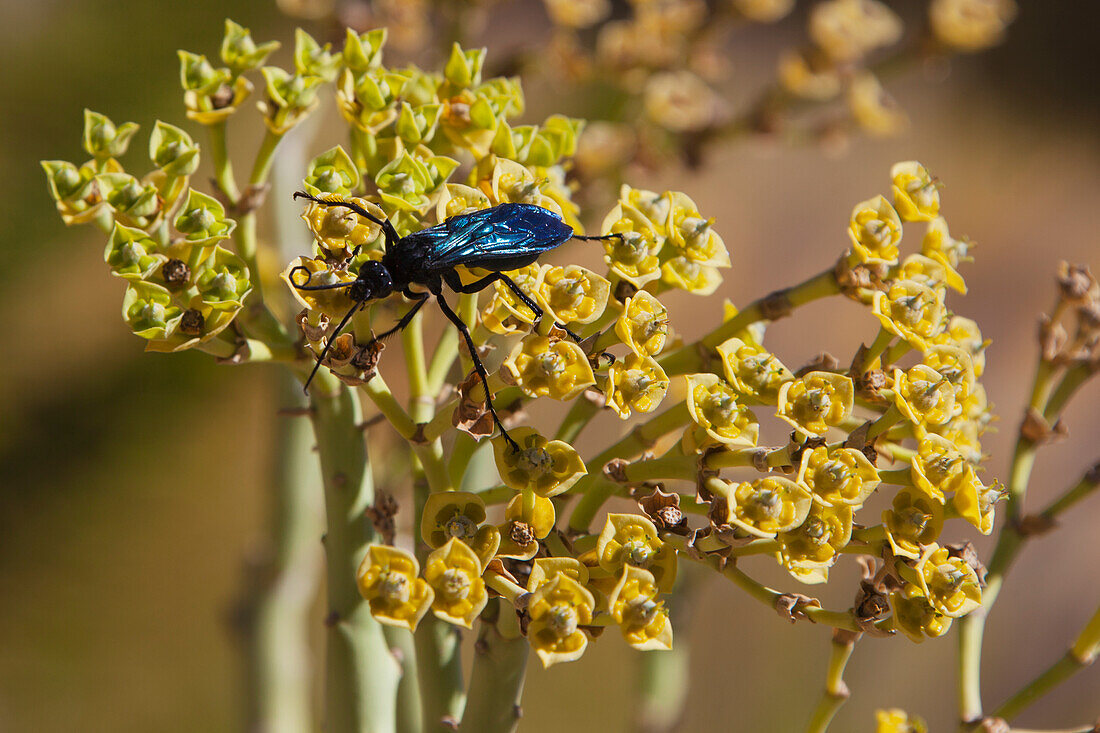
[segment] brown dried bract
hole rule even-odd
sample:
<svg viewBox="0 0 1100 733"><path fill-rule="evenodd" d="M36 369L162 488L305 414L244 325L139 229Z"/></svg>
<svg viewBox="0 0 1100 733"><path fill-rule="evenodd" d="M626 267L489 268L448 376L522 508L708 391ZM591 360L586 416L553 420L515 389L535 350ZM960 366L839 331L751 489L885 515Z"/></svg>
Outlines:
<svg viewBox="0 0 1100 733"><path fill-rule="evenodd" d="M395 537L395 522L394 518L399 509L396 499L386 491L379 491L376 495L375 503L365 510L365 514L371 521L375 529L380 534L383 544L393 545Z"/></svg>
<svg viewBox="0 0 1100 733"><path fill-rule="evenodd" d="M794 376L799 378L810 372L817 371L834 371L839 367L839 363L837 359L827 352L821 352L795 372Z"/></svg>
<svg viewBox="0 0 1100 733"><path fill-rule="evenodd" d="M687 519L680 507L680 497L677 492L664 492L660 486L654 486L652 493L638 499L637 503L642 510L654 523L658 529L684 535L688 533Z"/></svg>
<svg viewBox="0 0 1100 733"><path fill-rule="evenodd" d="M986 567L981 563L977 552L972 543L968 542L944 545L948 551L949 556L961 559L974 570L977 576L980 586L984 588L987 571ZM1053 526L1052 521L1049 526Z"/></svg>
<svg viewBox="0 0 1100 733"><path fill-rule="evenodd" d="M1043 415L1033 408L1028 408L1020 427L1020 433L1022 437L1037 445L1049 443L1064 437L1068 434L1068 430L1059 420L1051 427Z"/></svg>
<svg viewBox="0 0 1100 733"><path fill-rule="evenodd" d="M315 342L319 341L324 338L331 320L322 313L318 313L319 320L317 325L313 325L309 323L309 309L304 309L299 312L295 318L296 323L303 334L308 341Z"/></svg>
<svg viewBox="0 0 1100 733"><path fill-rule="evenodd" d="M476 397L472 393L484 394L480 380L476 372L471 372L458 386L459 401L452 415L452 426L477 438L491 435L494 431L495 427L485 401Z"/></svg>
<svg viewBox="0 0 1100 733"><path fill-rule="evenodd" d="M792 624L797 620L803 619L813 621L805 612L808 608L821 608L820 601L811 597L795 593L784 593L777 597L775 603L775 609L781 617L790 620Z"/></svg>

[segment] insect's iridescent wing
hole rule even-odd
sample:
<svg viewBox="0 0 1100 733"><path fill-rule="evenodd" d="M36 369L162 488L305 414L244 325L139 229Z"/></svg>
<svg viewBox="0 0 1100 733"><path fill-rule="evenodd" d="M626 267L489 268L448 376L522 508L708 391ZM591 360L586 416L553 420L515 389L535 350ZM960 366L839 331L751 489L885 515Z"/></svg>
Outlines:
<svg viewBox="0 0 1100 733"><path fill-rule="evenodd" d="M471 213L450 218L440 225L416 234L427 235L424 269L431 272L441 272L462 265L492 269L513 269L535 260L542 253L558 246L573 236L573 230L554 213L544 208L529 204L507 203Z"/></svg>

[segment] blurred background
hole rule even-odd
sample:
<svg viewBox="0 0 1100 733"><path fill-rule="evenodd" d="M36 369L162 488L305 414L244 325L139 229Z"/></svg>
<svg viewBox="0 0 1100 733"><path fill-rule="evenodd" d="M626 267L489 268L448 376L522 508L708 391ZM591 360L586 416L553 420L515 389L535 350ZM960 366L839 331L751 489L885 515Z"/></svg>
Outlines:
<svg viewBox="0 0 1100 733"><path fill-rule="evenodd" d="M6 345L0 373L0 731L233 731L242 727L243 664L232 624L247 566L264 536L274 415L274 377L261 367L219 367L203 354L147 355L118 317L123 284L108 277L102 262L103 236L89 228L64 229L47 194L39 159L79 159L82 108L142 123L138 150L155 118L181 124L205 144L198 127L183 120L176 48L215 56L226 16L251 29L255 38L291 44L294 24L273 3L226 0L179 3L91 0L0 2L0 212L0 316ZM1053 1L1024 4L1003 46L898 76L889 87L911 118L906 133L887 139L857 138L848 146L785 146L758 140L712 146L698 170L674 164L640 172L631 182L641 188L684 190L713 215L734 259L720 293L739 304L818 272L848 244L844 231L852 204L887 190L891 163L917 158L943 181L943 211L954 233L977 241L976 263L962 268L971 292L949 302L957 313L976 319L992 342L984 384L1001 417L1000 432L986 437L987 479L1002 478L1033 370L1037 313L1054 303L1053 279L1060 259L1099 266L1100 102L1093 63L1100 10L1092 3ZM692 678L684 730L799 731L816 703L823 680L830 633L808 624L789 625L727 584L708 579L695 597L691 623L677 627L677 643L692 646ZM1022 555L987 626L983 684L987 704L998 703L1059 656L1097 605L1100 502L1094 497ZM874 708L896 706L926 717L933 732L953 729L955 714L954 635L915 646L904 639L866 640L858 646L845 678L854 694L834 722L835 731L871 730ZM626 731L637 653L616 642L595 644L580 663L529 669L521 731ZM860 307L834 299L769 328L769 347L794 368L823 350L847 356L876 330ZM1091 383L1067 412L1070 438L1042 450L1028 503L1041 507L1097 459L1100 388ZM782 22L734 33L723 48L731 60L731 105L750 98L772 78L777 56L803 34L806 2ZM1060 687L1021 717L1019 724L1054 728L1082 724L1100 714L1100 669L1090 669ZM489 46L489 59L540 40L547 24L541 2L519 0L496 4L487 26L469 41ZM536 85L527 85L528 121L556 112L579 115L585 105ZM848 605L858 576L853 565L841 563L828 587L813 588L831 608ZM713 323L721 300L684 297L673 301L673 324L690 323L689 307ZM763 560L758 577L790 590L804 590ZM973 539L987 558L990 544L953 523L951 540ZM890 4L907 17L919 16L925 3L902 0ZM439 60L435 49L416 59L426 66ZM335 143L321 138L312 154Z"/></svg>

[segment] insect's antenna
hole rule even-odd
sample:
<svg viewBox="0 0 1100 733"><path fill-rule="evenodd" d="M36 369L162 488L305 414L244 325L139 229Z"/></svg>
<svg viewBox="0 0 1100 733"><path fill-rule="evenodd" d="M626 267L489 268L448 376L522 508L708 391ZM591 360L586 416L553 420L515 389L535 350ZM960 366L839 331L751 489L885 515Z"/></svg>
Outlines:
<svg viewBox="0 0 1100 733"><path fill-rule="evenodd" d="M375 216L362 207L352 202L337 200L325 200L297 190L293 195L294 200L303 198L321 205L347 208L355 213L380 226L384 233L388 245L394 243L400 239L392 224L386 219L381 219Z"/></svg>
<svg viewBox="0 0 1100 733"><path fill-rule="evenodd" d="M349 310L339 323L334 332L329 338L321 353L317 358L317 361L309 376L303 386L304 393L308 394L308 389L312 380L325 359L335 340L357 310L361 308L364 304L363 302L356 302Z"/></svg>
<svg viewBox="0 0 1100 733"><path fill-rule="evenodd" d="M593 236L580 235L574 234L572 238L585 241L604 241L612 239L617 239L622 240L624 236L620 233L614 233L610 234Z"/></svg>
<svg viewBox="0 0 1100 733"><path fill-rule="evenodd" d="M305 266L300 265L291 269L287 276L295 289L299 291L310 291L329 290L350 287L353 283L347 282L325 285L319 285L311 286L307 283L311 282L312 274ZM300 285L294 281L294 277L295 273L300 270L304 271L307 276L304 282Z"/></svg>

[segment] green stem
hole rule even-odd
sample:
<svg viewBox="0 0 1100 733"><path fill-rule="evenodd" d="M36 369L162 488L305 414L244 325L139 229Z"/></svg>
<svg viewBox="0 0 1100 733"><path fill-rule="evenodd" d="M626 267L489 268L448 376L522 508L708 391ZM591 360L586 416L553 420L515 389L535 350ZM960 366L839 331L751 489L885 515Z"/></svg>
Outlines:
<svg viewBox="0 0 1100 733"><path fill-rule="evenodd" d="M574 441L591 420L599 411L597 404L582 396L574 400L555 435L555 439L570 443Z"/></svg>
<svg viewBox="0 0 1100 733"><path fill-rule="evenodd" d="M406 629L385 625L383 632L392 654L399 663L401 674L396 695L396 733L422 733L423 725L417 659L413 634Z"/></svg>
<svg viewBox="0 0 1100 733"><path fill-rule="evenodd" d="M1085 498L1100 486L1100 462L1086 473L1078 483L1068 489L1057 499L1041 512L1040 516L1047 520L1052 521L1078 502Z"/></svg>
<svg viewBox="0 0 1100 733"><path fill-rule="evenodd" d="M684 346L657 360L669 376L693 372L703 367L699 345L711 349L755 323L784 315L792 309L821 298L839 293L840 289L835 277L834 270L830 268L797 285L774 292L749 304L735 316L712 331L698 342Z"/></svg>
<svg viewBox="0 0 1100 733"><path fill-rule="evenodd" d="M696 606L702 583L702 568L692 566L683 568L678 576L674 592L667 596L666 602L671 622L679 633L671 650L639 655L639 678L634 693L634 729L640 733L670 733L678 728L683 720L686 702L690 688L690 636L691 614Z"/></svg>
<svg viewBox="0 0 1100 733"><path fill-rule="evenodd" d="M843 632L835 633L832 639L825 688L821 699L812 716L807 728L807 733L825 733L839 709L850 696L850 692L843 679L843 674L860 635Z"/></svg>
<svg viewBox="0 0 1100 733"><path fill-rule="evenodd" d="M269 176L274 158L275 150L282 138L282 134L277 134L268 129L257 152L249 180L250 185L257 186L263 185Z"/></svg>
<svg viewBox="0 0 1100 733"><path fill-rule="evenodd" d="M493 599L482 614L479 624L467 704L459 729L465 733L512 733L517 729L522 712L520 705L524 684L529 645L520 631L516 614L511 606L500 599Z"/></svg>
<svg viewBox="0 0 1100 733"><path fill-rule="evenodd" d="M251 620L250 679L253 691L250 730L261 730L273 733L297 733L312 728L312 670L309 634L311 612L319 584L322 555L317 539L323 530L321 481L311 453L314 442L313 433L307 420L284 418L277 421L276 469L271 479L274 510L270 535L272 544L265 562L257 568L257 597L249 615ZM284 404L300 400L300 383L284 374L278 395Z"/></svg>
<svg viewBox="0 0 1100 733"><path fill-rule="evenodd" d="M395 704L400 668L391 654L380 625L372 618L369 606L359 594L356 581L356 572L369 544L377 539L374 529L363 513L375 500L365 440L358 426L362 418L359 404L353 392L322 377L311 392L312 418L319 451L325 497L327 528L324 539L327 562L327 650L325 696L325 729L330 733L390 732L395 730Z"/></svg>
<svg viewBox="0 0 1100 733"><path fill-rule="evenodd" d="M1042 414L1050 423L1054 422L1065 406L1076 392L1095 372L1095 368L1086 363L1079 363L1066 370L1065 374L1053 391Z"/></svg>
<svg viewBox="0 0 1100 733"><path fill-rule="evenodd" d="M690 421L690 414L685 403L681 402L635 428L625 437L586 463L589 473L570 489L571 493L580 494L581 498L570 516L569 527L575 531L585 531L603 504L615 491L616 485L603 477L602 468L607 462L616 457L627 458L646 450L655 440Z"/></svg>
<svg viewBox="0 0 1100 733"><path fill-rule="evenodd" d="M210 140L210 150L215 173L215 179L219 187L231 204L235 204L240 199L240 192L237 186L231 162L228 155L226 130L227 120L222 120L207 126Z"/></svg>
<svg viewBox="0 0 1100 733"><path fill-rule="evenodd" d="M866 352L862 366L861 371L865 373L870 370L871 365L886 351L895 335L880 326L878 334L873 342Z"/></svg>
<svg viewBox="0 0 1100 733"><path fill-rule="evenodd" d="M1067 653L1058 661L1021 689L994 712L994 716L1010 721L1022 712L1029 706L1056 686L1094 662L1100 649L1100 608L1098 608Z"/></svg>

